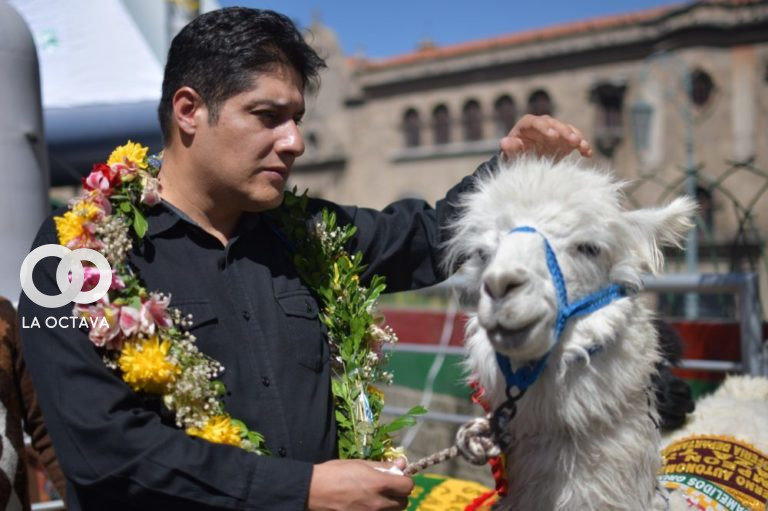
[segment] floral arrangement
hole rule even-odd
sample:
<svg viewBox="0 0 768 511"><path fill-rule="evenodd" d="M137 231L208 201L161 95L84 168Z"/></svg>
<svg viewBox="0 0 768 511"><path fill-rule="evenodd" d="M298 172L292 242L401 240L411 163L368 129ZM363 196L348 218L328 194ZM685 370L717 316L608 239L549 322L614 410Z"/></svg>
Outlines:
<svg viewBox="0 0 768 511"><path fill-rule="evenodd" d="M90 320L89 338L96 347L103 348L103 357L107 365L121 374L122 378L134 391L161 396L166 407L174 414L177 425L189 434L213 442L233 445L258 454L266 454L263 437L226 413L220 398L226 390L223 384L215 378L224 370L220 364L197 349L194 336L185 330L192 324L192 317L170 307L170 296L147 290L127 262L127 255L135 242L140 242L147 230L147 222L141 210L160 202L159 158L147 156L148 148L130 141L113 151L106 163L97 164L83 182L83 192L73 200L68 211L54 219L60 244L72 249L89 248L100 252L109 262L112 269L111 283L108 294L91 305L75 305L74 315ZM86 266L84 290L96 286L100 276L96 268Z"/></svg>
<svg viewBox="0 0 768 511"><path fill-rule="evenodd" d="M369 287L361 285L359 277L365 268L362 262L362 253L348 254L344 247L357 230L354 225L338 226L336 215L324 209L319 219L308 226L307 194L299 195L294 192L286 192L282 207L275 211L274 216L293 246L293 262L302 280L315 294L321 305L320 319L327 329L331 352L333 378L332 383L340 458L390 460L402 455L401 450L394 448L390 434L395 431L415 423L414 415L426 412L422 407L415 407L389 424L381 424L380 417L384 404L384 397L377 384L391 384L393 375L384 369L389 359L382 346L397 343L397 337L390 327L383 325L383 318L376 314L375 307L378 298L385 288L384 278L378 275L373 276Z"/></svg>
<svg viewBox="0 0 768 511"><path fill-rule="evenodd" d="M70 203L69 211L54 219L60 244L72 249L89 248L104 254L112 269L110 291L97 303L75 306L74 314L92 325L88 338L102 351L104 360L134 391L161 396L165 406L174 414L176 424L188 434L216 443L230 444L257 454L268 454L262 436L225 412L221 397L227 390L218 378L224 367L197 349L194 336L187 332L194 318L170 306L170 295L148 291L127 261L128 251L145 236L148 225L142 210L160 202L160 184L157 178L161 163L159 157L149 156L147 148L130 141L114 150L106 163L97 164L83 181L83 192ZM323 210L321 221L307 227L307 197L286 193L284 204L273 215L295 249L294 261L302 279L322 304L321 321L326 325L333 355L333 391L338 428L340 457L380 460L397 456L389 434L414 422L413 415L425 411L418 406L386 426L379 423L384 397L374 384L391 382L392 375L384 370L383 344L396 342L396 335L375 316L375 302L384 288L384 279L375 275L369 288L359 285L359 276L363 269L361 253L349 256L343 246L355 234L354 226L337 227L335 215ZM85 267L85 291L95 286L101 276L95 267Z"/></svg>

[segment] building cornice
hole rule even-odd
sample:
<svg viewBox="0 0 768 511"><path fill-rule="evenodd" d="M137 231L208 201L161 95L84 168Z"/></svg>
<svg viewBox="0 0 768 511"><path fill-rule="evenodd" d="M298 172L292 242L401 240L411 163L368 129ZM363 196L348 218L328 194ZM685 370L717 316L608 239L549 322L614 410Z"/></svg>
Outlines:
<svg viewBox="0 0 768 511"><path fill-rule="evenodd" d="M608 18L603 18L440 48L431 49L377 62L357 62L355 73L363 90L368 94L378 95L418 86L418 82L431 82L438 78L457 77L495 68L505 70L506 75L524 72L513 68L520 65L555 60L561 63L571 58L589 65L601 60L626 60L633 57L640 58L661 48L691 46L706 41L719 45L743 44L752 40L768 40L768 0L708 0ZM530 74L542 71L534 66Z"/></svg>

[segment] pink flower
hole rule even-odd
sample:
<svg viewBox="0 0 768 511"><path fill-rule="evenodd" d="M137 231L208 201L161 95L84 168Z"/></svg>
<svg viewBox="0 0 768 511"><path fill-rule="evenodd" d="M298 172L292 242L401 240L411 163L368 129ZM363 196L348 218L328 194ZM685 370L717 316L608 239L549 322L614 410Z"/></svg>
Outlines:
<svg viewBox="0 0 768 511"><path fill-rule="evenodd" d="M84 282L80 291L86 292L95 288L99 281L100 277L100 272L95 266L84 266ZM111 274L111 281L109 290L119 290L125 288L125 284L116 272L112 271ZM69 282L73 281L71 271L68 276Z"/></svg>
<svg viewBox="0 0 768 511"><path fill-rule="evenodd" d="M134 162L128 160L127 162L115 163L110 164L110 168L119 175L122 182L127 182L131 181L137 176L138 170Z"/></svg>
<svg viewBox="0 0 768 511"><path fill-rule="evenodd" d="M119 324L124 336L129 337L135 334L139 331L140 323L140 311L134 307L128 306L123 306L120 308L119 319Z"/></svg>
<svg viewBox="0 0 768 511"><path fill-rule="evenodd" d="M100 189L95 189L87 192L89 201L94 204L100 209L102 213L99 218L99 221L103 220L104 216L107 216L111 214L112 208L110 201L109 202L108 196L111 192L111 190L107 191L104 191Z"/></svg>
<svg viewBox="0 0 768 511"><path fill-rule="evenodd" d="M161 186L158 179L150 176L146 176L142 179L143 189L140 201L150 206L153 206L160 202L161 198L160 196Z"/></svg>
<svg viewBox="0 0 768 511"><path fill-rule="evenodd" d="M161 295L156 293L151 293L149 299L143 302L140 313L141 331L149 335L155 334L155 326L162 328L169 328L172 324L171 318L166 311L170 301L170 297Z"/></svg>
<svg viewBox="0 0 768 511"><path fill-rule="evenodd" d="M84 282L80 291L89 291L96 287L100 278L100 272L95 266L84 266ZM125 284L116 272L112 271L111 274L111 281L109 289L112 290L119 290L125 288ZM69 276L69 280L71 283L72 276L70 272Z"/></svg>
<svg viewBox="0 0 768 511"><path fill-rule="evenodd" d="M93 171L82 181L83 187L87 190L100 190L105 192L110 189L110 183L108 177L104 175L101 171Z"/></svg>
<svg viewBox="0 0 768 511"><path fill-rule="evenodd" d="M119 308L111 304L106 296L94 304L88 306L80 305L76 305L73 312L79 317L86 318L91 326L89 333L89 338L96 346L117 349L121 341L118 320Z"/></svg>

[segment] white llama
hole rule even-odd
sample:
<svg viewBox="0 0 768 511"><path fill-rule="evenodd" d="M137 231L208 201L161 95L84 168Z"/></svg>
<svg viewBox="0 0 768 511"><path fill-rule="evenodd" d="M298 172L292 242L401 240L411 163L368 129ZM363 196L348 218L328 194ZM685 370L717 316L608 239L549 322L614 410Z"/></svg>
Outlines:
<svg viewBox="0 0 768 511"><path fill-rule="evenodd" d="M517 160L493 174L478 178L476 189L462 198L463 214L456 221L447 248L448 264L452 269L461 262L479 297L477 312L467 324L468 368L486 389L490 403L495 409L506 401L509 382L528 389L516 402L517 414L507 423L503 420L509 494L499 505L500 509L529 510L627 510L666 509L668 502L657 489L655 476L660 466L658 420L650 379L660 358L650 310L636 293L642 287L641 274L661 269L660 245L677 243L690 227L695 206L688 198L679 198L664 207L627 211L622 208L621 184L606 173L580 167L574 160L552 161L534 158ZM513 386L512 397L520 391Z"/></svg>

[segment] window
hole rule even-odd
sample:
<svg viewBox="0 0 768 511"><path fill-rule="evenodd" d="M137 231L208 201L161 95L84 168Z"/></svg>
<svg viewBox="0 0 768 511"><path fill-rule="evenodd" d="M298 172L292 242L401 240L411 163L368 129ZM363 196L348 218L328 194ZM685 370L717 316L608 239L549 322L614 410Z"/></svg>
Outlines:
<svg viewBox="0 0 768 511"><path fill-rule="evenodd" d="M691 100L697 107L702 107L708 103L714 90L714 83L710 75L701 69L696 69L691 72L691 90L690 92Z"/></svg>
<svg viewBox="0 0 768 511"><path fill-rule="evenodd" d="M535 115L552 115L553 109L550 97L546 91L540 89L533 92L528 99L528 113Z"/></svg>
<svg viewBox="0 0 768 511"><path fill-rule="evenodd" d="M494 120L497 136L502 137L507 135L514 125L517 119L516 107L513 99L507 95L503 95L497 99L494 105Z"/></svg>
<svg viewBox="0 0 768 511"><path fill-rule="evenodd" d="M432 117L434 144L445 144L450 142L450 118L447 106L440 104L433 111Z"/></svg>
<svg viewBox="0 0 768 511"><path fill-rule="evenodd" d="M311 149L318 149L319 147L319 139L317 133L313 131L311 131L307 134L306 138L308 145Z"/></svg>
<svg viewBox="0 0 768 511"><path fill-rule="evenodd" d="M418 112L412 108L406 111L403 117L403 127L405 146L408 147L416 147L421 145L421 123Z"/></svg>
<svg viewBox="0 0 768 511"><path fill-rule="evenodd" d="M468 100L463 107L462 118L464 136L464 140L469 141L475 141L483 139L483 121L481 107L477 100Z"/></svg>
<svg viewBox="0 0 768 511"><path fill-rule="evenodd" d="M715 210L713 197L711 191L703 187L699 186L696 190L696 199L699 207L698 214L702 225L697 226L697 228L703 228L707 237L711 238L714 233L714 212Z"/></svg>
<svg viewBox="0 0 768 511"><path fill-rule="evenodd" d="M623 138L624 133L623 120L623 104L626 86L609 83L600 83L591 90L590 98L592 103L596 105L597 111L595 133L597 149L605 156L611 157Z"/></svg>

